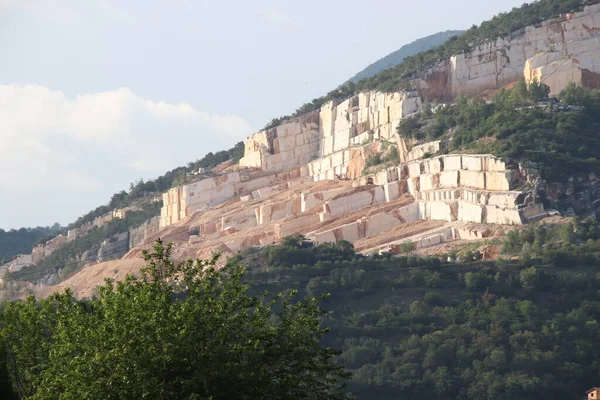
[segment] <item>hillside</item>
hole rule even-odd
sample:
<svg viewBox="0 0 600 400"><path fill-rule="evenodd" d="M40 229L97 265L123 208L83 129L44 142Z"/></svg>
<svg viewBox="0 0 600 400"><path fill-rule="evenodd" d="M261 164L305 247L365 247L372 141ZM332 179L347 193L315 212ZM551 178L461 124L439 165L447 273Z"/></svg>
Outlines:
<svg viewBox="0 0 600 400"><path fill-rule="evenodd" d="M557 18L564 19L573 12L581 11L587 6L597 4L599 0L541 0L531 3L525 3L520 7L495 16L491 20L485 21L478 26L474 25L462 35L452 38L441 45L407 58L393 68L386 69L371 77L360 80L357 84L350 82L341 88L337 88L325 95L299 107L293 115L296 116L319 108L330 100L342 100L361 92L375 90L387 93L404 90L419 90L424 84L418 80L414 80L417 76L430 75L438 83L451 83L448 74L439 74L436 68L445 68L453 59L469 64L470 60L475 59L489 65L485 68L497 76L501 74L505 63L510 63L512 55L517 60L523 56L523 41L518 39L524 35L527 27L536 27L547 21ZM446 92L429 95L428 100L447 101ZM559 59L569 53L563 48L559 53L555 54ZM512 38L517 39L514 45L503 41ZM476 71L473 77L476 81L482 71ZM533 41L546 39L541 37L528 39ZM513 53L509 55L505 52L514 47ZM461 72L469 77L469 69ZM529 57L534 56L538 50L534 50ZM560 30L556 30L553 34L560 34ZM500 82L496 81L493 85L498 86ZM552 38L550 42L559 42ZM482 46L488 41L488 47ZM544 47L548 48L546 40ZM476 88L480 91L485 89Z"/></svg>
<svg viewBox="0 0 600 400"><path fill-rule="evenodd" d="M440 32L418 39L408 44L404 45L397 50L391 53L369 65L363 70L359 72L348 80L356 84L363 79L371 77L384 70L394 67L399 64L407 57L413 56L419 53L441 45L453 36L458 36L464 33L464 31L454 30L447 30L449 31Z"/></svg>
<svg viewBox="0 0 600 400"><path fill-rule="evenodd" d="M411 254L390 258L389 253L370 259L355 253L348 243L315 246L297 237L288 239L278 246L247 250L229 261L247 265L247 280L252 283L253 292L259 294L266 290L272 293L294 289L307 296L331 293L322 305L329 313L323 323L331 329L323 344L343 350L339 358L354 373L348 389L359 399L531 399L535 398L580 399L584 392L600 380L599 365L600 272L599 231L595 221L579 224L541 225L511 234L479 250L472 245L457 254L437 253L440 258L421 258ZM496 246L501 249L502 258L494 262L481 262L482 253ZM508 261L516 255L521 261Z"/></svg>
<svg viewBox="0 0 600 400"><path fill-rule="evenodd" d="M356 253L351 244L345 241L316 245L299 235L285 238L279 245L247 249L228 260L230 266L241 264L247 270L244 277L251 295L298 292L302 296L316 297L328 293L321 305L327 312L321 323L328 329L320 345L342 350L336 359L353 373L347 389L357 399L471 399L475 400L548 398L577 399L600 379L598 335L600 331L600 229L596 221L561 221L557 224L538 224L511 232L503 238L464 246L460 251L437 248L436 257L421 257L408 248L398 257L388 253L369 257ZM114 261L99 268L92 267L84 275L82 289L90 295L98 286L96 272L112 278L132 271L139 259L126 261L121 268ZM94 375L107 380L106 369L99 368ZM496 261L484 261L491 252L501 256ZM28 333L46 337L43 330Z"/></svg>
<svg viewBox="0 0 600 400"><path fill-rule="evenodd" d="M0 228L0 265L1 265L7 262L13 257L30 251L33 246L57 234L61 231L61 227L57 225L51 227L22 228L17 230L4 231Z"/></svg>
<svg viewBox="0 0 600 400"><path fill-rule="evenodd" d="M350 241L364 254L398 250L409 242L422 251L437 244L484 239L555 214L587 216L597 212L600 187L592 172L600 165L595 154L600 96L596 87L598 45L594 26L600 7L566 3L555 7L547 0L514 10L472 29L469 37L484 39L534 18L533 11L551 15L564 8L581 10L522 29L504 38L497 38L427 67L410 76L413 89L392 92L364 91L350 96L344 92L313 111L276 121L230 150L213 154L154 180L133 185L130 191L114 195L110 203L79 219L66 236L32 252L46 256L28 265L6 265L10 281L49 284L60 282L87 265L123 257L132 258L159 236L175 243L175 258L206 256L215 250L230 255L254 246L273 244L290 234L304 234L315 243ZM540 104L547 95L559 95L564 103ZM485 95L489 102L464 97ZM437 107L435 102L451 102ZM454 45L444 44L445 52Z"/></svg>
<svg viewBox="0 0 600 400"><path fill-rule="evenodd" d="M30 253L0 267L0 294L5 298L45 297L69 287L77 298L93 298L104 279L124 280L128 274L140 275L141 258L159 239L173 246L167 251L174 262L210 258L218 252L217 268L242 264L250 294L297 292L313 300L329 293L320 305L328 312L320 321L328 330L320 345L341 350L337 360L353 373L347 390L358 399L461 399L468 400L554 398L579 400L588 388L600 385L600 168L600 19L600 1L541 0L500 15L439 46L405 58L400 64L345 86L301 107L294 115L277 119L230 150L208 155L149 182L139 182L72 224L67 232L30 249ZM46 311L31 299L27 306ZM177 360L166 349L165 360ZM131 344L129 332L122 332L126 342Z"/></svg>

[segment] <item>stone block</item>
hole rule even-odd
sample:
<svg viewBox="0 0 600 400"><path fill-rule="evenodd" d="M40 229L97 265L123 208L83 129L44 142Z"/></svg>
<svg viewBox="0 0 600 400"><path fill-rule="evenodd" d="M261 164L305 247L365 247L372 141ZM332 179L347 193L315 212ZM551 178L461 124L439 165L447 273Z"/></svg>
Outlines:
<svg viewBox="0 0 600 400"><path fill-rule="evenodd" d="M468 222L480 223L484 222L483 219L484 206L463 201L458 201L458 220Z"/></svg>
<svg viewBox="0 0 600 400"><path fill-rule="evenodd" d="M289 221L284 221L275 225L275 237L278 241L287 236L289 236L305 230L319 223L319 214L308 214L300 217Z"/></svg>
<svg viewBox="0 0 600 400"><path fill-rule="evenodd" d="M429 219L436 220L442 220L450 222L457 220L457 216L456 211L457 203L456 201L451 203L438 201L434 201L429 203Z"/></svg>
<svg viewBox="0 0 600 400"><path fill-rule="evenodd" d="M383 187L379 186L372 189L353 193L346 195L341 195L328 201L324 206L324 212L328 212L333 217L345 214L370 205L379 204L385 202L385 195Z"/></svg>
<svg viewBox="0 0 600 400"><path fill-rule="evenodd" d="M527 220L533 220L540 217L548 215L547 214L547 213L544 209L544 208L543 204L539 203L540 204L534 204L530 206L526 207L521 210L522 214L523 217Z"/></svg>
<svg viewBox="0 0 600 400"><path fill-rule="evenodd" d="M519 193L515 192L513 193L490 193L488 200L488 204L494 206L501 208L517 208L517 201Z"/></svg>
<svg viewBox="0 0 600 400"><path fill-rule="evenodd" d="M477 172L483 171L482 157L480 156L475 156L463 155L462 158L462 169L472 171L479 171Z"/></svg>
<svg viewBox="0 0 600 400"><path fill-rule="evenodd" d="M502 209L495 206L490 206L486 206L486 218L485 222L495 224L517 225L521 225L523 223L520 215L518 210L514 209Z"/></svg>
<svg viewBox="0 0 600 400"><path fill-rule="evenodd" d="M364 234L360 237L369 237L385 231L389 229L404 223L404 221L399 218L394 217L393 213L380 213L372 216L366 217L361 222L364 226Z"/></svg>
<svg viewBox="0 0 600 400"><path fill-rule="evenodd" d="M512 189L512 185L514 180L514 175L513 171L507 171L503 172L485 172L486 182L486 189L493 191L508 191Z"/></svg>
<svg viewBox="0 0 600 400"><path fill-rule="evenodd" d="M443 163L443 170L446 171L454 171L461 170L462 168L462 162L461 164L462 157L459 155L448 155L442 157Z"/></svg>
<svg viewBox="0 0 600 400"><path fill-rule="evenodd" d="M420 212L420 208L418 203L411 203L411 204L404 206L393 212L397 218L401 218L406 223L414 222L419 220L423 217Z"/></svg>
<svg viewBox="0 0 600 400"><path fill-rule="evenodd" d="M460 185L464 187L470 187L480 189L486 189L486 173L478 171L462 170L460 173Z"/></svg>
<svg viewBox="0 0 600 400"><path fill-rule="evenodd" d="M412 178L417 177L421 175L421 163L419 162L412 162L407 165L408 171L408 177Z"/></svg>
<svg viewBox="0 0 600 400"><path fill-rule="evenodd" d="M336 196L346 190L348 188L336 188L331 190L309 193L301 192L301 212L305 212L317 206L322 205L326 201Z"/></svg>
<svg viewBox="0 0 600 400"><path fill-rule="evenodd" d="M330 242L338 242L342 240L348 241L352 243L360 239L359 228L359 222L354 222L323 232L319 233L315 233L313 237L313 242L320 244Z"/></svg>

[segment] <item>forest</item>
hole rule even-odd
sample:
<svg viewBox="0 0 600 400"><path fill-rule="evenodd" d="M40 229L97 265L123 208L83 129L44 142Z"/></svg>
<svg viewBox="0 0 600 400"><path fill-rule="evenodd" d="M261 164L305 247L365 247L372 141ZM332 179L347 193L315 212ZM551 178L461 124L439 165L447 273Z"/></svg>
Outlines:
<svg viewBox="0 0 600 400"><path fill-rule="evenodd" d="M502 238L489 240L482 245L497 247L500 255L495 261L484 261L478 242L436 257L419 257L406 245L406 254L365 256L356 253L350 243L314 245L301 236L286 237L280 245L248 249L229 260L224 271L233 271L248 298L290 299L271 306L274 314L289 307L300 307L293 312L296 334L281 332L287 339L286 349L306 345L293 356L304 361L312 353L325 351L319 369L308 369L317 383L329 375L331 385L341 390L338 394L359 399L578 399L600 379L600 228L595 220L573 220L556 224L538 224L511 231ZM78 303L68 292L48 299L6 303L0 316L0 340L4 340L5 374L22 398L47 398L58 390L79 394L88 393L90 384L102 393L126 393L131 396L160 391L201 390L191 381L202 378L217 356L230 360L215 371L216 375L232 371L241 381L260 386L261 379L240 366L239 349L245 349L258 363L266 353L256 352L263 340L284 340L266 335L279 318L262 314L260 326L268 331L252 331L251 326L217 299L237 297L241 288L224 290L219 282L230 282L220 274L192 283L174 278L174 270L190 279L198 273L198 266L212 265L212 260L185 263L177 267L155 254L148 259L155 278L132 278L121 284L108 283L98 289L96 298ZM187 318L196 318L214 326L224 326L221 339L206 347L195 341L207 334ZM257 332L255 348L240 341L239 331ZM230 384L215 385L212 399L226 398ZM240 315L254 315L254 308L265 311L257 302L232 302L249 307ZM156 277L170 277L166 296L149 282L165 281ZM132 380L132 387L122 385L113 370ZM192 350L203 363L179 355ZM206 308L220 311L215 317L201 312ZM283 353L268 353L276 365ZM15 381L16 376L30 384L21 389ZM177 342L175 332L182 332L184 340ZM159 379L169 370L168 381ZM167 342L156 347L158 338ZM137 332L129 340L126 332ZM244 398L287 398L250 396Z"/></svg>
<svg viewBox="0 0 600 400"><path fill-rule="evenodd" d="M252 296L243 280L244 268L237 266L216 270L214 259L174 264L170 259L171 247L157 240L153 252L144 252L146 266L136 279L132 276L118 283L109 281L97 287L97 298L79 301L68 290L39 301L31 296L27 301L4 304L0 309L0 398L7 399L258 399L312 399L335 400L350 399L344 385L350 374L334 358L340 352L320 344L320 339L327 331L319 326L323 312L317 299L298 299L294 293Z"/></svg>
<svg viewBox="0 0 600 400"><path fill-rule="evenodd" d="M322 306L328 311L322 323L331 330L324 338L323 344L342 350L339 359L354 373L348 388L359 399L523 399L546 398L579 399L585 391L600 382L600 229L595 221L585 220L556 225L538 225L511 232L503 239L488 244L500 247L501 257L495 261L481 261L481 254L473 246L458 252L423 258L410 253L400 256L382 255L369 258L355 253L349 243L314 246L300 237L288 237L282 245L246 251L230 262L247 265L247 278L255 292L296 290L309 297L329 293Z"/></svg>
<svg viewBox="0 0 600 400"><path fill-rule="evenodd" d="M19 254L27 254L31 253L31 249L38 244L44 242L53 237L62 231L62 227L58 224L53 225L55 226L49 227L23 228L10 230L6 231L0 228L0 265L10 261L11 258Z"/></svg>

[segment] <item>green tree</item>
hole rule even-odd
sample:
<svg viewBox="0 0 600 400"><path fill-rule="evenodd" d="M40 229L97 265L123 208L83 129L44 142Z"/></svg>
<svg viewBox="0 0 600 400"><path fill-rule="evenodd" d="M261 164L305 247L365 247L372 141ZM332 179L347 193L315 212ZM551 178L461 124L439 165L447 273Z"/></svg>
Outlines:
<svg viewBox="0 0 600 400"><path fill-rule="evenodd" d="M98 289L98 298L85 302L76 300L68 290L45 300L9 304L5 310L2 331L10 361L8 368L21 397L34 399L137 398L168 399L346 399L343 381L349 377L343 366L332 359L340 353L330 348L320 347L321 337L328 331L321 327L322 310L314 297L294 301L295 294L249 296L247 284L243 284L244 268L238 265L228 266L220 270L215 269L216 259L175 264L170 260L171 248L158 241L152 253L145 253L146 267L138 279L132 276L116 284L109 281Z"/></svg>

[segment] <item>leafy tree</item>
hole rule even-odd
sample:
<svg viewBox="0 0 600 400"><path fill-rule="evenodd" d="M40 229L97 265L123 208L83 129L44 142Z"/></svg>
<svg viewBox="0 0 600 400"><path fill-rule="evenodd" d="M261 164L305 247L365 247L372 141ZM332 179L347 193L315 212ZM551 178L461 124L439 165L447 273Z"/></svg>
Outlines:
<svg viewBox="0 0 600 400"><path fill-rule="evenodd" d="M147 265L138 279L132 276L116 284L109 281L98 289L98 298L85 302L76 300L69 290L45 300L9 303L4 311L1 331L9 358L8 369L21 398L37 399L130 398L179 399L345 399L343 382L350 375L332 358L340 353L331 348L320 346L319 342L328 329L321 328L321 317L325 314L314 297L294 301L295 294L251 296L243 282L244 268L234 264L221 270L214 269L215 261L190 260L177 265L170 260L171 248L158 241L152 253L144 253Z"/></svg>

